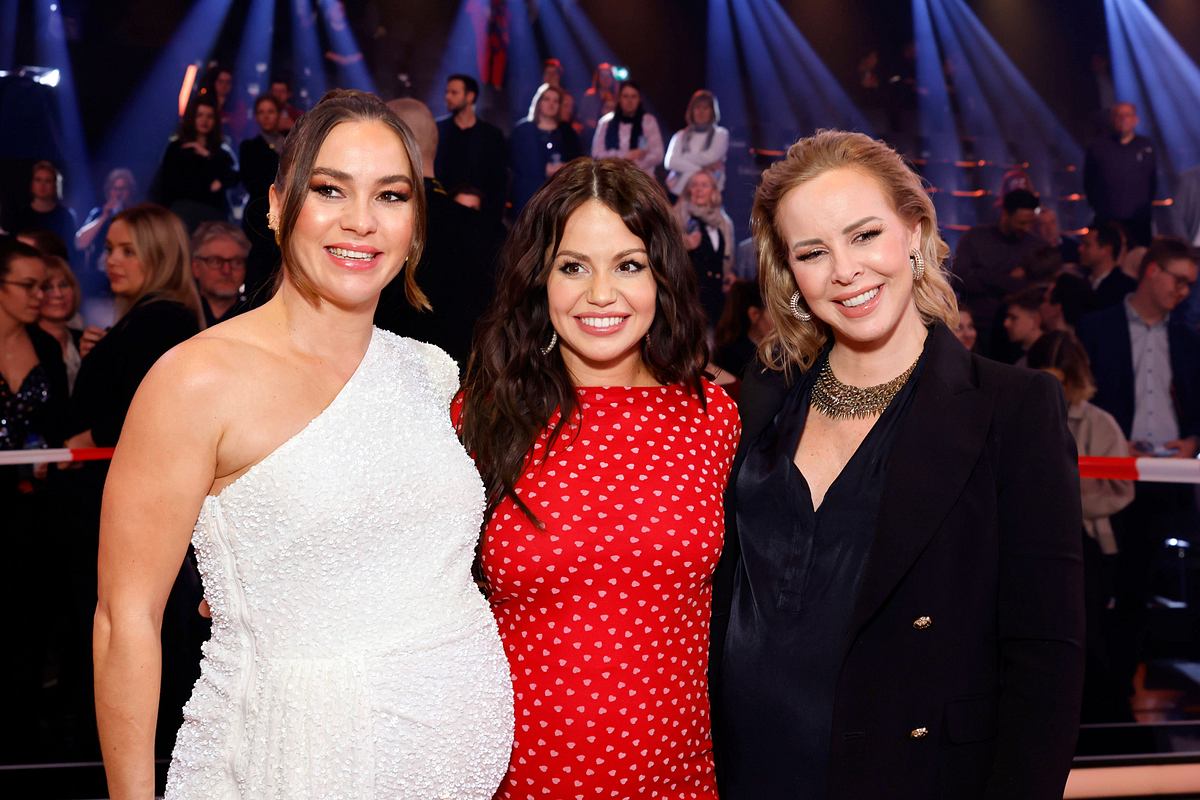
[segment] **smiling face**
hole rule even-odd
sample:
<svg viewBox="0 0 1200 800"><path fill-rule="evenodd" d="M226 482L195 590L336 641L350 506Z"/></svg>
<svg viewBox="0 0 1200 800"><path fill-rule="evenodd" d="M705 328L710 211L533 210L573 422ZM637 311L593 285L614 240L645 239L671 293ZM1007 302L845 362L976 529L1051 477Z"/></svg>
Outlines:
<svg viewBox="0 0 1200 800"><path fill-rule="evenodd" d="M597 200L586 201L567 220L547 282L547 298L551 324L560 337L562 358L576 383L615 385L626 383L643 368L641 346L655 316L657 291L644 242L631 232L616 213Z"/></svg>
<svg viewBox="0 0 1200 800"><path fill-rule="evenodd" d="M877 180L854 169L832 169L788 191L779 203L776 224L787 251L787 264L812 314L829 325L836 341L857 348L883 345L900 330L923 325L913 299L913 277L908 254L920 246L920 224L907 224L897 215Z"/></svg>
<svg viewBox="0 0 1200 800"><path fill-rule="evenodd" d="M40 311L42 317L52 322L66 322L72 317L77 306L77 300L74 286L68 279L61 268L53 267L48 267L46 271L46 278L42 285L43 295Z"/></svg>
<svg viewBox="0 0 1200 800"><path fill-rule="evenodd" d="M130 227L122 220L118 219L113 222L108 231L105 246L107 255L106 268L112 291L117 296L129 298L136 297L146 280L146 270L135 248Z"/></svg>
<svg viewBox="0 0 1200 800"><path fill-rule="evenodd" d="M398 134L381 121L354 121L337 124L324 140L314 162L306 196L288 240L284 244L285 258L295 259L294 267L304 274L319 296L341 308L359 308L377 303L379 292L398 274L411 252L414 232L414 215L412 169ZM270 190L271 211L278 216L282 201L273 185Z"/></svg>
<svg viewBox="0 0 1200 800"><path fill-rule="evenodd" d="M41 258L13 257L8 271L0 285L0 313L13 319L22 324L31 324L38 319L43 298L42 287L46 274L46 266Z"/></svg>

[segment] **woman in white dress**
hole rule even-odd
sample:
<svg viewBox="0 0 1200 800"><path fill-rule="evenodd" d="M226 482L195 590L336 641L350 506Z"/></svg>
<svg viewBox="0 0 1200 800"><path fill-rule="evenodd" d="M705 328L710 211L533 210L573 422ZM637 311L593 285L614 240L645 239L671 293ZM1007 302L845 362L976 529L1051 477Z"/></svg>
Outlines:
<svg viewBox="0 0 1200 800"><path fill-rule="evenodd" d="M153 798L153 727L160 679L160 623L164 604L190 539L194 544L214 627L169 767L166 798L490 798L506 770L512 738L512 689L496 626L469 573L484 506L483 485L449 424L449 402L457 387L457 367L441 350L372 328L379 291L420 255L425 230L421 162L408 129L375 96L338 90L301 118L289 137L270 196L270 223L280 240L284 263L279 290L265 306L207 330L165 355L144 380L132 405L112 466L103 507L95 636L97 714L112 798ZM403 277L409 301L425 304L410 267Z"/></svg>

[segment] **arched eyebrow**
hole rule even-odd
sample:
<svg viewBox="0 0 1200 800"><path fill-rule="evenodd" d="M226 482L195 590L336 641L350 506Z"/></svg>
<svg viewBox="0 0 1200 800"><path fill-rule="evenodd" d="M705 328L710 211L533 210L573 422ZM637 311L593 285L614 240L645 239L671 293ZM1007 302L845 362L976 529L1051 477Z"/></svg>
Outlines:
<svg viewBox="0 0 1200 800"><path fill-rule="evenodd" d="M326 167L315 167L312 173L314 176L321 175L342 182L353 182L353 178L350 174L340 170ZM406 183L411 187L413 184L411 177L404 174L398 173L393 175L383 176L376 181L376 185L383 185L395 183Z"/></svg>
<svg viewBox="0 0 1200 800"><path fill-rule="evenodd" d="M843 228L842 234L848 234L861 226L873 221L881 221L881 219L875 216L867 216ZM810 239L795 242L792 246L792 250L807 246L821 243L821 239Z"/></svg>
<svg viewBox="0 0 1200 800"><path fill-rule="evenodd" d="M586 263L591 263L590 257L584 254L575 251L567 250L560 250L557 256L565 256ZM648 255L647 251L643 248L632 248L620 252L614 255L613 260L615 262L634 254L639 254Z"/></svg>

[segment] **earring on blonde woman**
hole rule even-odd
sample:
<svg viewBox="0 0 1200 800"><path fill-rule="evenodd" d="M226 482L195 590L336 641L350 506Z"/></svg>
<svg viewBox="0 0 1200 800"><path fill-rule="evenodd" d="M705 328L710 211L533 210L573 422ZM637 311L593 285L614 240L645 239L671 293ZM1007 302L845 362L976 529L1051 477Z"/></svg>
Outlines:
<svg viewBox="0 0 1200 800"><path fill-rule="evenodd" d="M795 318L803 322L811 321L813 315L806 309L802 309L800 304L801 300L801 292L797 291L791 296L789 303L790 312Z"/></svg>
<svg viewBox="0 0 1200 800"><path fill-rule="evenodd" d="M925 261L922 254L919 250L913 250L910 255L910 266L912 270L914 282L919 282L923 277L925 270Z"/></svg>

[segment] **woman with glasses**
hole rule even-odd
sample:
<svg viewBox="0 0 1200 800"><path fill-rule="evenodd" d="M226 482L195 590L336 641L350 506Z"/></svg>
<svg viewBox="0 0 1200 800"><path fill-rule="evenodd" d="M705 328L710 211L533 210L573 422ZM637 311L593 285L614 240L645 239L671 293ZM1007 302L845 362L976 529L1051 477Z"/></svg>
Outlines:
<svg viewBox="0 0 1200 800"><path fill-rule="evenodd" d="M46 278L42 285L42 298L38 323L40 329L54 338L59 344L66 370L68 391L73 391L75 380L81 365L82 357L79 347L83 330L71 325L79 309L81 296L79 283L66 261L58 256L45 256Z"/></svg>

